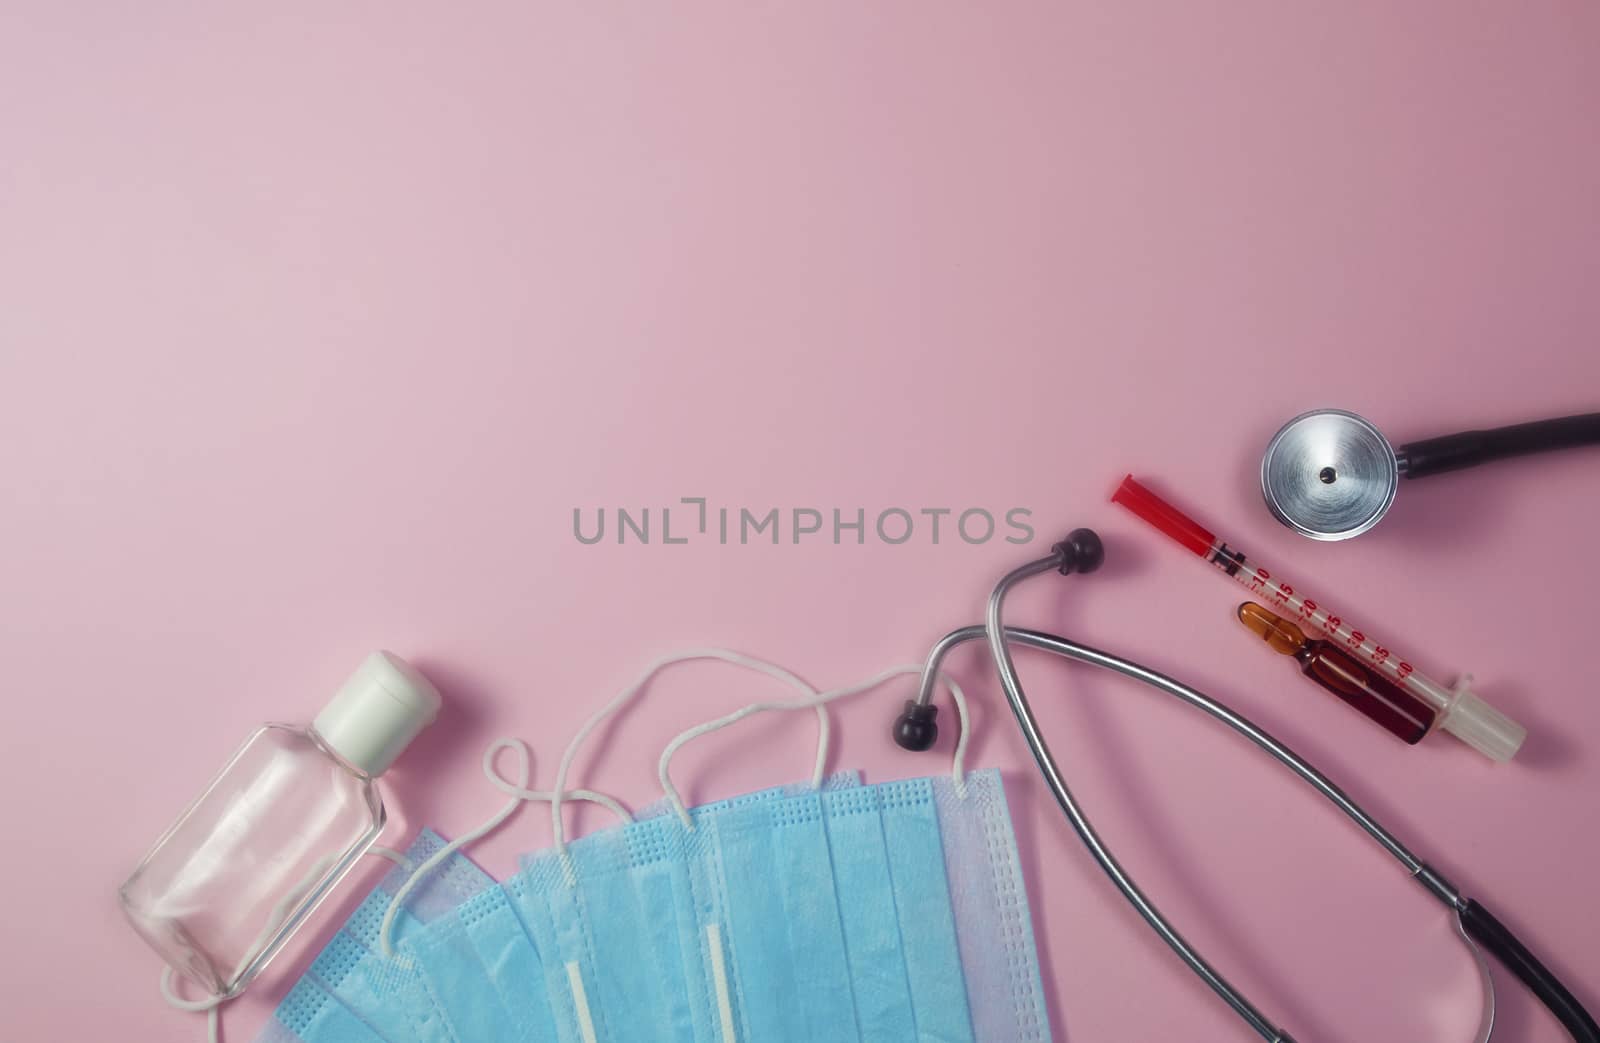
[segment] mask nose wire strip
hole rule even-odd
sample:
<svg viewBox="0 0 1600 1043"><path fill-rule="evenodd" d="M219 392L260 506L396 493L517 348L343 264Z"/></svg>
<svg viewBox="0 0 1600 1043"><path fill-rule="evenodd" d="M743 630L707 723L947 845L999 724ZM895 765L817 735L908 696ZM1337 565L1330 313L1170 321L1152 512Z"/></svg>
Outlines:
<svg viewBox="0 0 1600 1043"><path fill-rule="evenodd" d="M805 696L815 695L817 690L792 672L773 663L726 649L714 648L691 649L666 655L652 662L638 678L586 721L566 747L558 769L551 810L555 849L565 862L567 857L565 831L561 811L568 774L578 749L600 723L632 701L656 673L666 666L678 662L707 659L717 660L765 674L789 684ZM829 740L829 720L824 706L818 705L818 751L812 779L813 788L820 787L825 770Z"/></svg>
<svg viewBox="0 0 1600 1043"><path fill-rule="evenodd" d="M597 1039L590 1008L588 1003L586 990L579 965L576 961L566 961L565 966L569 988L577 1017L582 1043L597 1043Z"/></svg>
<svg viewBox="0 0 1600 1043"><path fill-rule="evenodd" d="M219 1043L220 1007L234 998L236 994L213 995L197 1000L187 1000L178 995L175 974L171 965L163 966L160 979L160 987L164 1000L175 1009L187 1012L203 1012L207 1014L207 1036L209 1043ZM266 925L248 949L248 953L240 969L251 960L271 935L280 926L290 910L324 873L333 859L330 855L315 862L300 882L285 895L269 914ZM401 853L388 847L374 845L365 853L387 859L404 868L410 868L411 862Z"/></svg>
<svg viewBox="0 0 1600 1043"><path fill-rule="evenodd" d="M705 931L713 974L714 988L718 1005L719 1025L722 1043L737 1043L725 958L719 923L706 924Z"/></svg>
<svg viewBox="0 0 1600 1043"><path fill-rule="evenodd" d="M446 844L419 865L395 893L385 911L379 934L381 954L387 959L393 956L392 936L395 919L405 899L430 872L458 850L474 842L500 826L522 805L529 802L556 802L555 792L529 789L531 770L531 753L526 743L517 738L503 737L494 741L485 749L481 767L491 784L510 796L510 800L497 812L478 827ZM567 794L568 798L600 804L613 812L624 822L632 822L632 816L614 798L585 789L574 789ZM513 782L500 775L495 766L495 758L501 750L511 750L517 771Z"/></svg>
<svg viewBox="0 0 1600 1043"><path fill-rule="evenodd" d="M888 668L859 683L818 693L804 699L752 703L721 717L682 732L668 743L659 761L658 776L664 792L681 822L690 830L694 829L694 823L678 790L670 778L670 760L679 749L694 739L732 725L754 714L769 711L787 712L808 709L871 690L898 676L922 674L923 667L917 663ZM960 687L948 676L940 675L956 706L958 719L958 738L952 760L952 781L957 792L963 799L966 795L964 762L969 733L969 726L966 697Z"/></svg>

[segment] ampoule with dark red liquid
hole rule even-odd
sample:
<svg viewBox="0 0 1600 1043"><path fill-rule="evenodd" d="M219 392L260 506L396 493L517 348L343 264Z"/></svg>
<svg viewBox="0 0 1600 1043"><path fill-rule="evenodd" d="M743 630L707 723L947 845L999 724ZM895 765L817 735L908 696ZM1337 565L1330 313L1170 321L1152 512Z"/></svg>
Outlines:
<svg viewBox="0 0 1600 1043"><path fill-rule="evenodd" d="M1238 607L1238 619L1250 630L1258 635L1275 651L1296 658L1306 676L1408 744L1416 744L1432 729L1436 715L1435 710L1421 699L1369 670L1356 660L1324 640L1308 640L1299 627L1252 602L1245 602Z"/></svg>

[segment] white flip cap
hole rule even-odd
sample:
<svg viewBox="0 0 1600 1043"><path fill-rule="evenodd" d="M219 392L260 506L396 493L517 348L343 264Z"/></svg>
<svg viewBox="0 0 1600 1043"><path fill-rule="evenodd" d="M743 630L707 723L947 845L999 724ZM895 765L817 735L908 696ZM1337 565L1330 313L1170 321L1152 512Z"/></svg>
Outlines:
<svg viewBox="0 0 1600 1043"><path fill-rule="evenodd" d="M386 651L375 651L366 658L312 723L315 731L338 755L371 776L381 775L425 727L436 719L443 700L432 683L406 661Z"/></svg>

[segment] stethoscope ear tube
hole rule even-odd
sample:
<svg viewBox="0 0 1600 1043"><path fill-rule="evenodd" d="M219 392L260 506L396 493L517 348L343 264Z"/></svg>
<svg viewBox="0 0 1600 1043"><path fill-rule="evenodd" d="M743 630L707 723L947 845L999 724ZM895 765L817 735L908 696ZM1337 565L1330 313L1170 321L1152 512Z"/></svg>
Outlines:
<svg viewBox="0 0 1600 1043"><path fill-rule="evenodd" d="M923 694L906 705L907 714L918 711L932 720L931 685L945 654L962 641L986 637L1008 701L1041 773L1066 818L1107 876L1169 947L1261 1037L1271 1043L1293 1043L1288 1034L1276 1026L1197 952L1146 896L1099 837L1065 782L1028 703L1010 654L1010 644L1017 643L1115 671L1179 698L1232 728L1289 769L1346 814L1456 916L1457 927L1484 975L1485 1009L1479 1040L1487 1040L1494 1024L1493 984L1474 942L1495 955L1552 1011L1576 1043L1600 1043L1600 1027L1567 988L1502 924L1477 901L1463 898L1450 883L1416 856L1316 768L1244 716L1192 688L1134 662L1053 635L1005 626L1002 605L1011 586L1046 571L1089 571L1099 564L1098 541L1088 530L1078 530L1048 557L1023 565L1004 576L990 594L984 626L970 626L951 632L935 644L923 668Z"/></svg>

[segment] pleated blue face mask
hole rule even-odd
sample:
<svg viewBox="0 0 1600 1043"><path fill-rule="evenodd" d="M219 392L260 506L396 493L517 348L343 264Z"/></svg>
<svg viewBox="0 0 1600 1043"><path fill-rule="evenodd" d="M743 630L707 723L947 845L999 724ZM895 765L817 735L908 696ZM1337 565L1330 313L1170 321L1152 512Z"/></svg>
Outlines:
<svg viewBox="0 0 1600 1043"><path fill-rule="evenodd" d="M400 942L397 960L414 968L437 1013L437 1022L418 1028L418 1037L460 1040L546 1039L553 1023L543 977L543 961L502 886L496 884L468 900L460 909Z"/></svg>
<svg viewBox="0 0 1600 1043"><path fill-rule="evenodd" d="M425 829L405 852L407 867L397 867L371 892L313 962L305 977L286 995L261 1039L262 1043L368 1043L372 1040L404 1039L413 1036L411 1004L397 1002L396 995L409 996L401 977L396 975L379 953L382 924L394 897L409 881L415 868L435 858L448 847L437 834ZM461 854L450 852L407 896L396 916L404 933L417 933L428 920L436 919L494 881Z"/></svg>
<svg viewBox="0 0 1600 1043"><path fill-rule="evenodd" d="M484 888L419 931L396 933L400 940L389 972L396 1005L406 1006L418 1043L463 1043L480 1040L556 1039L546 967L553 957L549 939L540 936L538 920L531 922L514 898L524 889L516 876L506 884ZM500 740L491 746L483 758L486 776L513 799L501 813L458 843L465 843L494 827L523 801L550 801L551 794L526 789L531 768L527 747L513 740ZM494 755L507 747L517 754L517 782L506 781L495 772ZM627 824L632 820L618 802L586 790L574 790L569 797L601 804Z"/></svg>
<svg viewBox="0 0 1600 1043"><path fill-rule="evenodd" d="M770 953L782 945L771 905L751 929L737 928L732 953L739 994L759 993L761 1010L784 1010L784 997L816 978L813 991L824 999L805 1006L800 1016L763 1024L748 1039L1003 1040L1031 1043L1050 1039L1048 1017L1016 842L999 775L994 770L966 776L963 764L967 731L966 699L947 678L961 725L950 778L912 779L817 797L826 836L853 1008L854 1026L847 1025L837 999L838 942L818 932L789 940L792 978L773 974ZM758 703L679 735L661 757L660 778L672 804L682 806L667 769L674 751L695 738L765 710L793 710L854 694L902 673L920 673L919 666L889 670L863 684L788 703ZM783 824L773 833L772 850L803 861L804 842L796 845L783 827L815 830L814 810L799 800L778 808ZM825 905L830 898L822 881L806 888L811 901ZM797 919L786 911L778 923L792 927Z"/></svg>
<svg viewBox="0 0 1600 1043"><path fill-rule="evenodd" d="M568 846L564 855L555 851L526 859L524 869L507 886L523 916L554 958L545 967L559 1039L584 1043L596 1039L716 1040L724 1038L724 1021L745 1024L756 1006L730 993L726 948L733 943L725 934L732 923L745 921L745 905L778 893L776 880L762 880L760 890L728 885L727 880L741 860L724 841L728 824L749 819L770 822L770 810L794 799L818 799L809 787L787 786L691 809L692 831L673 818L655 818L589 836ZM840 775L823 781L829 793L859 784L853 775ZM826 867L825 845L812 857Z"/></svg>
<svg viewBox="0 0 1600 1043"><path fill-rule="evenodd" d="M419 907L405 884L373 939L371 906L349 936L361 949L348 969L331 957L291 993L266 1039L273 1043L491 1043L554 1039L563 1043L704 1043L850 1041L865 1043L1049 1040L1049 1028L1014 836L997 773L964 774L965 703L952 689L961 726L951 777L861 786L852 776L823 780L827 733L821 705L919 668L899 668L852 688L816 693L785 671L761 667L809 693L791 702L755 704L677 737L662 756L659 775L672 813L598 831L569 845L564 838L559 806L582 792L563 790L574 749L598 722L639 690L636 684L585 725L564 756L553 794L538 794L513 784L492 776L514 802L459 845L497 826L522 800L553 797L554 849L524 858L522 869L500 886L446 887L455 897ZM667 772L670 758L685 742L762 710L819 710L818 766L810 784L763 791L693 809L686 809ZM457 864L448 847L425 859L423 878ZM392 959L381 955L390 929L398 942ZM748 665L732 653L707 654Z"/></svg>
<svg viewBox="0 0 1600 1043"><path fill-rule="evenodd" d="M858 1022L863 1040L893 1039L973 1040L942 857L939 828L927 778L887 784L823 799L828 837L841 904Z"/></svg>
<svg viewBox="0 0 1600 1043"><path fill-rule="evenodd" d="M257 1037L256 1043L297 1043L309 1039L334 1039L356 1043L386 1043L384 1038L310 979L304 977L293 987L280 1004L266 1027Z"/></svg>
<svg viewBox="0 0 1600 1043"><path fill-rule="evenodd" d="M991 770L970 774L959 788L951 779L931 779L931 791L940 826L945 871L975 1039L1047 1043L1051 1035L1027 894L1011 819L999 772Z"/></svg>
<svg viewBox="0 0 1600 1043"><path fill-rule="evenodd" d="M385 953L392 938L435 937L423 925L458 924L460 911L473 901L475 908L499 891L490 877L458 852L459 847L473 835L448 845L434 832L425 829L404 856L406 867L393 870L363 902L313 962L304 979L289 993L261 1038L264 1043L368 1043L373 1038L389 1041L417 1040L421 1043L518 1036L453 1036L439 997L427 989L415 954ZM527 747L514 741L501 741L485 751L485 769L497 786L514 797L499 819L524 800L549 800L548 795L525 789L530 768ZM518 754L518 781L505 780L492 770L494 754L508 747ZM619 804L581 789L571 796L601 802L626 817ZM493 819L481 832L499 823Z"/></svg>
<svg viewBox="0 0 1600 1043"><path fill-rule="evenodd" d="M714 938L722 979L716 1040L972 1040L932 801L927 779L884 786L831 788L737 809L711 820L694 819L694 829L717 872L722 905L716 917L698 926Z"/></svg>
<svg viewBox="0 0 1600 1043"><path fill-rule="evenodd" d="M985 848L965 850L965 822L993 830L997 853L1011 846L1009 827L995 772L964 779L964 799L949 779L916 779L792 798L764 809L771 821L763 823L753 814L716 820L728 898L726 948L738 1033L721 1038L793 1040L914 1040L945 1041L1049 1038L1031 936L1015 929L1028 921L1025 894L1002 916L994 902L954 901L946 864L961 866L964 879L1019 879L1014 859L991 861ZM1013 969L984 972L1016 980L1014 990L978 993L969 1005L965 967L1004 957ZM948 798L945 814L957 827L946 833L940 809ZM1001 810L999 819L986 815L988 807Z"/></svg>
<svg viewBox="0 0 1600 1043"><path fill-rule="evenodd" d="M284 1002L261 1038L275 1042L329 1043L366 1042L370 1031L393 1043L410 1039L476 1043L479 1039L524 1038L530 1027L549 1021L547 998L529 994L517 976L541 973L544 963L527 923L510 921L511 897L456 852L457 848L494 829L526 800L552 801L552 794L528 790L531 754L519 740L502 739L484 753L484 768L492 783L512 797L504 809L478 829L445 847L431 834L421 839L408 860L419 869L398 888L393 876L362 905ZM666 657L652 666L622 698L629 698L662 666L684 659L713 658L742 663L811 690L779 668L730 653L713 651ZM508 747L519 755L519 781L504 780L492 767L496 753ZM614 800L582 789L572 789L563 797L603 803L626 821L629 815ZM420 923L438 921L438 932L422 931ZM390 949L395 937L401 938L400 951ZM818 709L826 737L826 716ZM494 988L492 1001L485 980Z"/></svg>
<svg viewBox="0 0 1600 1043"><path fill-rule="evenodd" d="M487 777L512 800L482 827L449 844L427 830L406 854L410 869L393 872L357 909L350 920L313 963L306 978L356 1018L336 1017L302 993L275 1019L280 1028L290 1020L307 1027L288 1038L310 1043L355 1043L364 1039L357 1022L391 1043L474 1043L478 1040L537 1038L512 1012L524 1010L517 997L493 991L478 956L496 940L516 954L514 935L502 930L497 940L491 936L498 924L487 917L501 888L458 850L495 827L525 801L549 801L551 795L527 789L532 761L525 743L501 739L487 749L482 762ZM628 813L611 798L577 789L569 797L602 804L626 821ZM495 754L508 749L516 756L516 778L507 780L494 769ZM430 976L423 972L436 967L453 968L449 974Z"/></svg>

